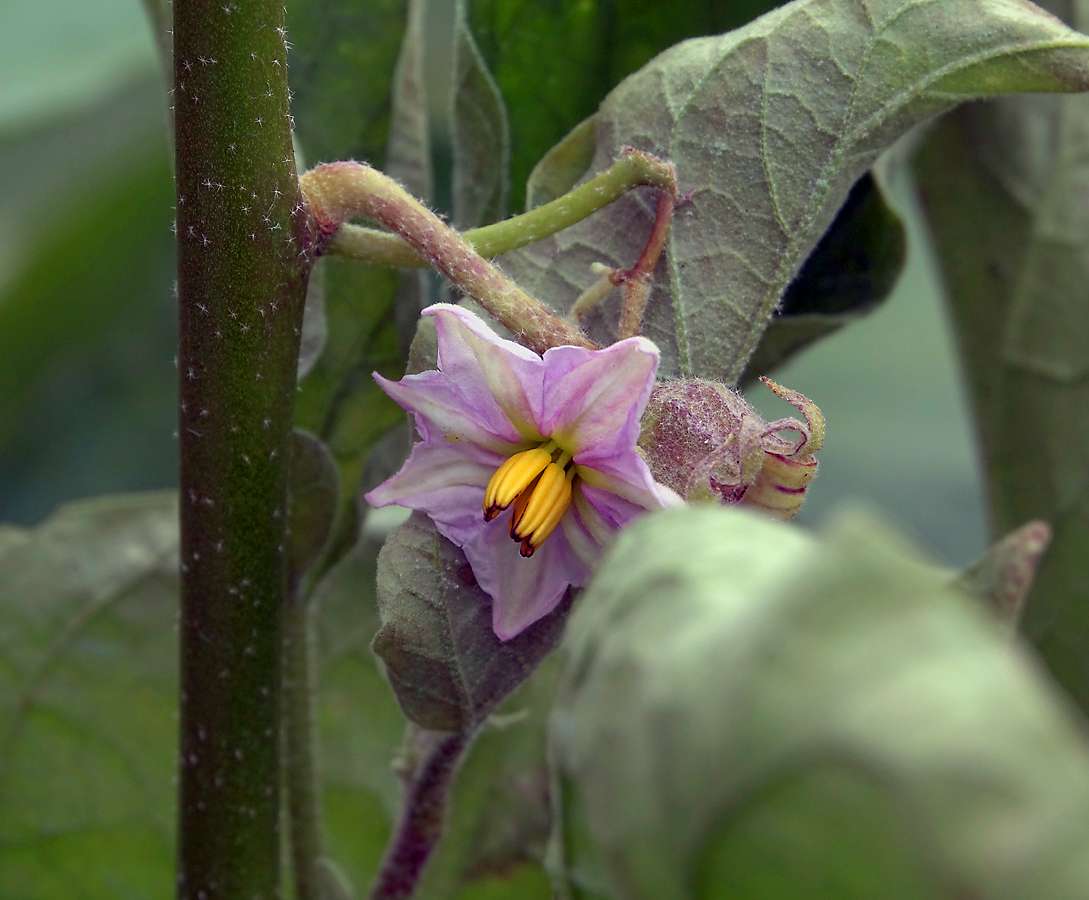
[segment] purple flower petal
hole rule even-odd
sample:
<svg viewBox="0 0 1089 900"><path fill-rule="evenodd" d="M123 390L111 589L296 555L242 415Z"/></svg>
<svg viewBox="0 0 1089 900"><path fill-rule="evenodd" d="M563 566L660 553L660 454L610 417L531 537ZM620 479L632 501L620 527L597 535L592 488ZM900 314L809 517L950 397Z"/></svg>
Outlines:
<svg viewBox="0 0 1089 900"><path fill-rule="evenodd" d="M560 445L578 451L576 455L599 448L603 456L611 455L623 447L633 447L638 436L641 416L649 397L658 363L657 349L645 338L631 338L597 352L574 347L553 348L545 353L545 363L548 367L545 384L543 431L556 439Z"/></svg>
<svg viewBox="0 0 1089 900"><path fill-rule="evenodd" d="M397 504L426 512L446 538L462 548L481 587L493 598L493 628L501 640L511 638L556 607L569 586L586 584L593 564L618 530L639 513L681 501L675 494L654 481L635 444L657 366L657 348L638 337L599 351L570 347L552 348L541 358L517 344L500 339L475 315L457 307L438 305L423 311L436 319L439 371L407 376L398 383L377 379L390 396L413 414L421 437L401 471L365 496L374 506ZM558 527L528 560L508 534L510 511L487 523L481 510L485 487L501 463L516 451L553 437L578 465L572 503Z"/></svg>
<svg viewBox="0 0 1089 900"><path fill-rule="evenodd" d="M493 629L500 640L507 640L553 610L560 603L569 585L582 586L589 580L590 569L572 549L562 529L557 529L529 559L520 556L517 543L509 537L509 520L512 513L508 512L478 531L475 539L462 547L479 584L493 598Z"/></svg>
<svg viewBox="0 0 1089 900"><path fill-rule="evenodd" d="M521 437L540 441L543 436L539 430L542 415L545 362L533 352L511 341L500 338L475 315L457 306L439 304L427 308L423 313L434 316L438 340L438 363L440 371L474 408L500 411Z"/></svg>
<svg viewBox="0 0 1089 900"><path fill-rule="evenodd" d="M425 443L443 441L475 444L505 456L526 446L522 437L496 405L475 404L441 372L430 371L407 376L394 383L374 372L375 379L387 394L406 410L413 414L418 433Z"/></svg>
<svg viewBox="0 0 1089 900"><path fill-rule="evenodd" d="M483 524L482 505L486 484L504 457L495 454L491 461L473 459L462 446L443 441L435 443L418 442L414 445L409 458L398 473L365 495L365 500L375 508L394 504L426 512L439 526L442 533L456 544L463 546Z"/></svg>

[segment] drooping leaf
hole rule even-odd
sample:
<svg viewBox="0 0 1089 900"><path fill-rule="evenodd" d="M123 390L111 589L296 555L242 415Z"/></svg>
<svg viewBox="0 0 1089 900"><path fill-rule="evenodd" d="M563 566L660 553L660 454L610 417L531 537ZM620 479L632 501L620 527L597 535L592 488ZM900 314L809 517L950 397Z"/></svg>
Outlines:
<svg viewBox="0 0 1089 900"><path fill-rule="evenodd" d="M947 584L947 573L920 562L901 541L867 519L844 520L822 539L733 509L688 508L646 516L621 533L569 621L551 740L561 818L554 833L562 875L578 898L720 898L816 897L857 898L1077 898L1089 883L1089 745L1082 725L1031 660L973 600Z"/></svg>
<svg viewBox="0 0 1089 900"><path fill-rule="evenodd" d="M327 258L321 263L325 267L326 301L329 330L327 347L301 385L295 410L297 424L317 435L329 446L340 469L345 498L352 497L368 453L387 430L402 420L403 413L376 385L371 373L376 370L394 379L404 372L391 317L397 282L396 273L336 258Z"/></svg>
<svg viewBox="0 0 1089 900"><path fill-rule="evenodd" d="M295 586L319 557L328 541L338 509L340 492L339 475L335 461L327 447L313 435L300 429L294 429L292 436L292 459L289 491L290 503L288 522L288 579L290 585Z"/></svg>
<svg viewBox="0 0 1089 900"><path fill-rule="evenodd" d="M462 229L490 224L506 216L509 190L510 140L506 109L503 98L474 41L467 22L466 0L458 0L456 7L450 123L452 160L451 210L453 225Z"/></svg>
<svg viewBox="0 0 1089 900"><path fill-rule="evenodd" d="M366 535L358 548L341 562L318 591L322 609L318 624L322 649L321 716L326 852L341 866L360 895L373 878L398 808L401 782L391 761L397 753L406 724L369 644L379 625L375 593L376 535ZM556 668L546 665L503 707L495 725L486 725L471 749L456 782L447 814L445 835L427 869L418 895L438 900L478 897L544 900L549 895L539 864L549 823L544 728L552 698Z"/></svg>
<svg viewBox="0 0 1089 900"><path fill-rule="evenodd" d="M447 212L456 228L470 228L496 221L505 213L508 193L509 135L503 99L484 64L467 25L464 0L450 6L430 0L410 0L408 21L394 77L392 120L386 171L418 198ZM450 301L450 290L433 272L411 269L400 273L395 312L400 348L407 354L422 309L433 303ZM452 25L445 27L445 14L452 13Z"/></svg>
<svg viewBox="0 0 1089 900"><path fill-rule="evenodd" d="M328 321L325 308L325 261L319 259L311 271L308 283L300 340L299 360L297 367L297 380L301 382L310 374L324 350L328 341Z"/></svg>
<svg viewBox="0 0 1089 900"><path fill-rule="evenodd" d="M1002 534L1034 518L1050 523L1054 537L1026 605L1023 627L1063 686L1089 709L1089 608L1083 600L1089 593L1089 442L1083 412L1089 402L1086 278L1089 273L1089 222L1084 201L1089 143L1089 102L1083 97L1016 97L960 110L941 123L927 141L917 163L923 196L949 289L951 307L984 450L993 533ZM1089 28L1089 7L1081 2L1063 5L1075 25Z"/></svg>
<svg viewBox="0 0 1089 900"><path fill-rule="evenodd" d="M372 645L385 664L387 673L405 715L425 729L458 732L475 727L531 674L558 642L570 600L514 638L502 643L492 629L491 599L477 584L462 551L440 536L431 521L421 513L417 513L391 534L379 556L378 601L383 623Z"/></svg>
<svg viewBox="0 0 1089 900"><path fill-rule="evenodd" d="M682 195L648 308L643 331L663 349L662 374L707 377L733 384L740 377L784 291L831 222L852 186L880 153L911 126L970 97L1025 90L1081 90L1088 86L1089 40L1031 6L1014 0L956 0L918 5L901 0L799 0L723 36L687 41L660 55L614 89L600 107L596 122L597 153L588 175L603 171L628 144L673 161ZM596 279L591 262L626 268L638 257L654 215L653 191L635 192L559 235L506 256L506 268L528 291L563 309ZM608 343L615 334L615 300L586 318L592 336Z"/></svg>
<svg viewBox="0 0 1089 900"><path fill-rule="evenodd" d="M390 97L395 63L406 22L406 0L387 0L349 7L333 0L306 0L288 5L288 36L293 44L289 58L296 136L309 164L357 157L383 166L390 126ZM370 373L377 369L392 378L400 377L402 369L392 311L398 282L394 273L336 259L321 261L328 339L321 356L302 383L296 406L296 423L327 442L340 468L345 498L354 498L357 479L370 449L400 417L400 411L374 383Z"/></svg>

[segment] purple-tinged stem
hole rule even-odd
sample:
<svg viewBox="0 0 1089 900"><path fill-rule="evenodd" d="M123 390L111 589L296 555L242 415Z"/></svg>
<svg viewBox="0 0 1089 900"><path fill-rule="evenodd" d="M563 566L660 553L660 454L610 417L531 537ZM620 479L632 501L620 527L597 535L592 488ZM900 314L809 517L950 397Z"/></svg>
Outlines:
<svg viewBox="0 0 1089 900"><path fill-rule="evenodd" d="M412 896L427 860L441 838L449 793L458 768L476 732L472 731L440 736L429 753L417 767L405 789L401 817L369 896L369 900L403 900Z"/></svg>
<svg viewBox="0 0 1089 900"><path fill-rule="evenodd" d="M656 217L646 244L636 264L630 269L616 273L622 286L621 316L618 331L621 340L639 334L654 271L670 230L674 207L674 194L664 190L659 193Z"/></svg>

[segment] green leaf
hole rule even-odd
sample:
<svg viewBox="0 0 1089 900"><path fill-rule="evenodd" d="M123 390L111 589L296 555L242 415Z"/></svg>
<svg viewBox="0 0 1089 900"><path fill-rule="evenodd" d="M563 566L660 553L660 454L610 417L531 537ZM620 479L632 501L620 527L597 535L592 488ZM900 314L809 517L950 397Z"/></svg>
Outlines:
<svg viewBox="0 0 1089 900"><path fill-rule="evenodd" d="M512 137L511 182L517 202L521 202L522 191L536 162L580 122L593 114L607 91L658 53L687 38L736 28L777 5L773 0L675 0L669 3L647 3L642 0L555 0L545 3L534 0L476 0L471 5L471 25L489 69L494 75L509 108Z"/></svg>
<svg viewBox="0 0 1089 900"><path fill-rule="evenodd" d="M456 8L451 104L452 186L452 214L455 227L465 229L490 224L506 216L509 188L510 140L506 109L499 89L489 71L469 30L465 0L458 0Z"/></svg>
<svg viewBox="0 0 1089 900"><path fill-rule="evenodd" d="M1089 61L1089 40L1029 5L1011 0L960 0L923 4L893 0L798 0L733 33L677 44L620 84L601 104L596 124L597 152L588 176L604 170L628 144L672 160L685 202L678 207L643 329L663 350L662 375L712 378L732 384L740 377L786 288L833 219L852 186L886 147L913 125L973 96L1033 89L1083 90ZM562 309L598 277L589 269L592 261L626 269L639 256L654 214L653 194L646 192L628 197L563 233L505 257L507 271L528 290ZM586 318L591 335L606 343L615 335L615 299Z"/></svg>
<svg viewBox="0 0 1089 900"><path fill-rule="evenodd" d="M462 552L439 534L430 519L418 512L389 536L378 559L378 602L383 622L372 647L382 659L405 716L425 729L443 731L464 731L475 727L531 674L558 642L570 600L514 638L502 643L491 628L492 604L487 594L479 587Z"/></svg>
<svg viewBox="0 0 1089 900"><path fill-rule="evenodd" d="M173 890L174 771L177 748L176 618L177 614L177 502L174 494L148 494L71 504L34 530L7 529L0 540L0 879L5 895L26 900L165 896Z"/></svg>
<svg viewBox="0 0 1089 900"><path fill-rule="evenodd" d="M596 117L590 116L577 125L571 132L545 154L530 173L526 188L526 209L530 210L556 199L573 189L594 160Z"/></svg>
<svg viewBox="0 0 1089 900"><path fill-rule="evenodd" d="M1089 101L1083 96L1064 98L1011 98L982 107L965 108L941 123L924 146L918 162L921 187L949 289L951 307L986 458L987 486L993 533L1002 534L1034 518L1049 522L1054 536L1026 605L1022 626L1062 685L1089 709L1089 609L1084 601L1089 592L1089 443L1081 424L1089 398L1085 290L1089 267L1089 224L1080 195L1085 179ZM1086 4L1075 4L1077 24L1089 24Z"/></svg>
<svg viewBox="0 0 1089 900"><path fill-rule="evenodd" d="M906 258L907 248L906 230L900 216L889 206L881 183L869 172L856 182L835 219L786 290L740 381L743 387L784 364L805 347L871 312L888 298L897 282Z"/></svg>
<svg viewBox="0 0 1089 900"><path fill-rule="evenodd" d="M1077 898L1089 884L1089 749L1082 726L1031 661L980 606L947 583L948 573L922 563L881 525L862 517L847 518L821 539L733 508L686 508L646 516L621 533L569 621L551 739L561 819L554 836L560 869L574 896L646 898L897 897Z"/></svg>
<svg viewBox="0 0 1089 900"><path fill-rule="evenodd" d="M375 162L383 159L389 126L391 79L405 22L406 0L382 0L349 6L334 0L297 0L289 5L287 27L291 41L290 80L294 95L292 106L299 138L311 163L357 158Z"/></svg>

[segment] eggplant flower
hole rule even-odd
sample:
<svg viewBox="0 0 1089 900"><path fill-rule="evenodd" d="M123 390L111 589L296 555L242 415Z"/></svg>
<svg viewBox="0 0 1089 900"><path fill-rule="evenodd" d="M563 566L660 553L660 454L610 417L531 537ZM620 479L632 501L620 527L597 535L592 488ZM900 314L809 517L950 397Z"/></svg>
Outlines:
<svg viewBox="0 0 1089 900"><path fill-rule="evenodd" d="M373 507L395 504L425 512L444 536L464 551L478 584L492 597L493 630L502 641L511 638L556 607L567 588L587 583L592 566L620 528L642 512L682 502L673 491L655 482L636 447L641 417L650 394L658 364L658 349L644 338L630 338L599 351L565 345L546 350L543 358L512 341L501 339L477 316L459 307L439 303L422 312L435 318L438 344L438 368L392 382L375 375L381 387L414 417L419 438L402 470L365 496Z"/></svg>

